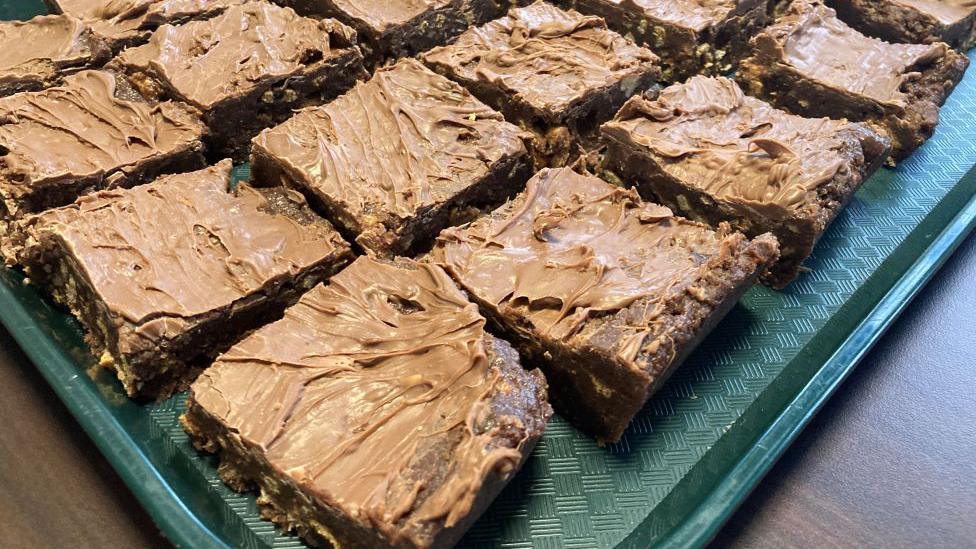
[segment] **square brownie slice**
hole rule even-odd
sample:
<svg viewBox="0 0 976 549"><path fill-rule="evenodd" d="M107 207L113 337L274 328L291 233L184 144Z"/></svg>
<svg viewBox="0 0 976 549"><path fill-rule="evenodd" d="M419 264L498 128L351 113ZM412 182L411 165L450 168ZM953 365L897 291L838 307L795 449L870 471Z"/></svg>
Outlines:
<svg viewBox="0 0 976 549"><path fill-rule="evenodd" d="M722 224L716 232L698 223L674 216L668 208L641 201L635 190L613 186L593 176L566 169L543 169L528 182L526 190L511 202L465 227L443 230L430 258L447 270L530 365L538 365L547 375L554 410L603 443L618 440L645 402L778 255L777 239L766 233L751 241Z"/></svg>
<svg viewBox="0 0 976 549"><path fill-rule="evenodd" d="M111 54L106 43L94 35L90 28L77 19L62 15L36 16L28 21L10 21L0 22L0 97L24 91L35 91L60 84L65 75L86 68L97 68L110 58Z"/></svg>
<svg viewBox="0 0 976 549"><path fill-rule="evenodd" d="M74 204L27 218L18 224L19 258L32 282L41 286L80 320L93 354L105 365L114 369L130 397L163 398L185 386L195 372L194 359L215 355L247 331L273 319L305 291L329 276L348 261L351 252L329 223L312 213L300 194L280 188L256 190L242 183L231 190L231 162L227 160L201 171L165 176L137 188L102 192L80 199Z"/></svg>
<svg viewBox="0 0 976 549"><path fill-rule="evenodd" d="M325 285L317 286L286 312L284 318L253 333L215 361L194 384L182 423L198 448L219 453L221 477L234 489L258 488L264 516L297 533L314 547L397 548L452 547L519 469L539 439L552 412L546 401L546 383L540 371L524 371L512 346L487 334L484 319L440 267L400 259L394 264L361 257Z"/></svg>
<svg viewBox="0 0 976 549"><path fill-rule="evenodd" d="M969 0L830 0L828 4L836 10L839 18L862 33L896 43L923 43L944 42L962 50L969 50L976 42L976 4Z"/></svg>
<svg viewBox="0 0 976 549"><path fill-rule="evenodd" d="M127 85L124 79L109 71L83 71L66 77L62 85L35 92L24 92L0 99L0 210L0 235L10 220L49 208L68 204L84 193L105 188L128 187L151 180L161 173L194 169L204 166L202 138L206 130L196 111L178 103L146 101Z"/></svg>
<svg viewBox="0 0 976 549"><path fill-rule="evenodd" d="M242 4L245 0L44 0L51 12L57 14L66 14L81 20L92 28L94 34L106 43L116 54L124 48L144 43L149 37L153 30L164 24L178 24L189 20L211 17L222 12L229 6Z"/></svg>
<svg viewBox="0 0 976 549"><path fill-rule="evenodd" d="M445 44L473 25L477 25L503 14L509 0L390 0L366 2L358 0L277 0L280 4L290 6L301 14L333 17L356 29L361 41L361 46L369 66L378 66L402 57L409 57L436 46Z"/></svg>
<svg viewBox="0 0 976 549"><path fill-rule="evenodd" d="M776 236L780 245L780 261L764 275L763 281L779 289L795 278L821 235L861 184L884 162L890 149L889 140L863 124L840 120L805 118L780 111L755 98L745 96L733 80L720 77L696 76L684 83L665 88L658 97L636 97L630 100L612 121L601 127L608 146L604 167L609 179L635 183L642 197L665 205L681 215L716 227L724 220L750 238L768 232Z"/></svg>
<svg viewBox="0 0 976 549"><path fill-rule="evenodd" d="M611 117L627 98L652 86L660 74L656 55L607 29L603 19L560 9L543 2L537 2L527 7L512 9L507 16L465 32L451 45L434 49L423 55L423 60L436 71L462 84L480 99L501 112L511 121L535 134L529 145L537 168L565 166L595 143L599 125Z"/></svg>
<svg viewBox="0 0 976 549"><path fill-rule="evenodd" d="M660 57L663 70L662 79L667 82L679 82L697 73L720 74L732 70L739 59L748 52L748 40L768 22L767 0L559 0L561 4L572 6L584 13L599 15L605 18L610 28L650 48Z"/></svg>
<svg viewBox="0 0 976 549"><path fill-rule="evenodd" d="M937 124L939 108L960 80L968 66L968 59L942 43L926 45L891 44L859 33L838 19L833 10L816 1L795 0L782 16L753 39L751 56L740 63L736 78L749 94L766 100L776 106L803 116L841 118L873 124L885 130L892 139L892 163L904 159L932 135Z"/></svg>
<svg viewBox="0 0 976 549"><path fill-rule="evenodd" d="M469 220L479 213L477 207L497 205L520 190L532 171L520 131L455 83L428 70L416 60L408 59L377 70L372 79L325 106L303 110L282 125L262 132L253 141L251 155L252 172L258 180L279 182L302 191L327 212L329 218L368 252L387 257L421 252L445 226Z"/></svg>
<svg viewBox="0 0 976 549"><path fill-rule="evenodd" d="M178 100L200 109L210 132L209 147L216 156L246 160L249 140L261 130L283 121L297 108L326 101L349 89L359 77L364 76L361 53L355 43L355 32L333 19L318 20L298 16L293 10L264 2L251 2L231 7L216 17L179 26L166 25L154 32L148 43L123 52L108 65L127 74L135 87L148 97Z"/></svg>

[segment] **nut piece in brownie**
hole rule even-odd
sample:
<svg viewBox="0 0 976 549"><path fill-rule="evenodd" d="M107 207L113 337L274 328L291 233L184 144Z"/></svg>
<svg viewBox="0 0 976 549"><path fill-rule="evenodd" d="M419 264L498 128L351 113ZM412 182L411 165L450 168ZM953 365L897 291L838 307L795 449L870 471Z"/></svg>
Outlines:
<svg viewBox="0 0 976 549"><path fill-rule="evenodd" d="M976 42L976 4L971 0L829 0L829 5L836 9L839 18L862 33L891 42L906 43L921 43L944 42L963 50L971 48Z"/></svg>
<svg viewBox="0 0 976 549"><path fill-rule="evenodd" d="M204 166L202 137L206 131L195 110L173 102L152 103L145 100L127 85L124 79L108 71L83 71L66 77L62 85L35 92L24 92L0 99L0 215L0 235L9 220L46 209L71 203L80 195L93 190L131 186L151 180L161 173L196 169Z"/></svg>
<svg viewBox="0 0 976 549"><path fill-rule="evenodd" d="M234 489L258 488L264 517L300 534L311 546L355 548L446 548L454 545L522 465L542 433L552 412L546 401L546 383L540 371L523 371L516 352L505 342L486 333L484 317L439 267L403 259L391 264L362 256L330 281L311 290L278 321L260 329L224 354L195 381L182 423L198 447L219 454L221 476Z"/></svg>
<svg viewBox="0 0 976 549"><path fill-rule="evenodd" d="M596 141L599 124L609 119L629 96L653 86L660 74L657 57L648 50L609 30L601 18L562 10L540 1L527 7L512 9L507 16L465 32L451 45L434 49L423 56L424 61L435 70L462 84L476 96L504 114L508 120L535 134L529 146L537 168L565 166Z"/></svg>
<svg viewBox="0 0 976 549"><path fill-rule="evenodd" d="M209 17L220 13L230 6L242 3L246 0L45 0L52 13L69 15L81 20L91 27L95 35L106 42L116 54L124 48L143 43L147 40L153 30L164 24L176 24L190 20Z"/></svg>
<svg viewBox="0 0 976 549"><path fill-rule="evenodd" d="M353 27L358 33L367 62L371 66L377 66L401 57L409 57L436 46L445 44L473 25L480 24L504 13L503 5L507 7L508 0L391 0L375 1L349 0L276 0L281 4L290 6L302 14L333 17Z"/></svg>
<svg viewBox="0 0 976 549"><path fill-rule="evenodd" d="M307 290L340 268L352 254L330 224L312 213L300 194L279 187L260 191L242 184L231 192L231 162L226 160L205 170L161 177L154 182L131 189L104 191L79 199L76 203L19 221L15 240L19 242L18 256L32 282L48 290L60 304L70 309L84 327L89 345L102 364L115 369L127 393L132 397L163 398L187 384L195 373L194 360L199 357L214 356L247 331L269 321Z"/></svg>
<svg viewBox="0 0 976 549"><path fill-rule="evenodd" d="M384 257L412 254L428 246L442 228L471 219L478 214L477 207L497 205L520 190L532 172L522 138L524 134L457 84L428 70L416 60L408 59L377 70L372 78L325 106L303 110L281 125L257 135L251 149L252 172L258 180L275 181L301 190L328 213L329 218L367 251Z"/></svg>
<svg viewBox="0 0 976 549"><path fill-rule="evenodd" d="M734 81L721 77L696 76L684 83L664 89L657 98L633 97L613 120L601 128L608 147L604 168L609 178L635 183L642 196L665 205L681 215L716 227L724 220L751 238L768 232L777 236L781 249L780 261L764 275L764 281L779 289L794 279L822 233L860 185L883 163L891 146L886 138L863 124L824 118L805 118L780 111L759 100L745 96Z"/></svg>
<svg viewBox="0 0 976 549"><path fill-rule="evenodd" d="M641 201L635 190L613 186L593 176L566 169L543 169L528 182L525 192L501 208L463 228L443 230L431 254L432 260L443 266L482 308L483 312L521 352L524 360L543 369L550 385L551 400L556 411L601 442L617 441L642 405L779 254L777 240L767 233L751 241L722 224L714 233L704 225L674 216L667 207Z"/></svg>
<svg viewBox="0 0 976 549"><path fill-rule="evenodd" d="M747 93L766 100L776 106L803 116L841 118L874 124L888 132L892 142L891 161L896 162L905 158L931 136L938 122L939 108L962 77L969 63L967 58L942 43L926 45L891 44L859 33L837 19L833 10L816 1L795 0L782 16L752 40L752 56L741 62L736 76Z"/></svg>
<svg viewBox="0 0 976 549"><path fill-rule="evenodd" d="M584 13L599 15L605 18L610 28L652 49L661 59L664 82L680 82L696 73L717 74L729 72L746 52L749 39L768 21L766 0L556 0L560 3L572 6Z"/></svg>
<svg viewBox="0 0 976 549"><path fill-rule="evenodd" d="M229 156L239 161L246 159L248 141L262 129L284 121L296 108L329 100L350 88L359 76L364 75L361 53L355 43L355 31L332 19L317 20L298 16L293 10L264 2L250 2L240 6L233 6L214 18L176 26L166 25L155 31L147 44L126 50L110 63L110 67L125 72L138 90L147 96L182 101L199 108L210 131L209 147L217 157Z"/></svg>
<svg viewBox="0 0 976 549"><path fill-rule="evenodd" d="M68 15L37 16L27 21L14 21L0 22L0 97L24 91L34 91L60 84L66 74L87 68L95 68L107 61L111 54L106 44L92 33L90 29L79 20Z"/></svg>

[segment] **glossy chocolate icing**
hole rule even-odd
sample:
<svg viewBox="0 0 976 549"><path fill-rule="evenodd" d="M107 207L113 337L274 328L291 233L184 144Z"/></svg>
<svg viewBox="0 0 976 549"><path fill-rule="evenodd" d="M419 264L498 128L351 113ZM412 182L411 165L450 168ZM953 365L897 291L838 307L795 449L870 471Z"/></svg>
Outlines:
<svg viewBox="0 0 976 549"><path fill-rule="evenodd" d="M696 30L701 30L722 21L742 3L740 0L606 0L607 2L617 4L631 11L642 12L653 18Z"/></svg>
<svg viewBox="0 0 976 549"><path fill-rule="evenodd" d="M292 178L311 192L341 206L364 226L390 216L405 219L448 199L481 180L499 159L524 153L520 129L504 121L501 115L480 102L458 85L432 72L413 59L403 59L394 65L377 70L371 80L357 85L353 90L324 106L303 110L281 125L263 132L255 138L255 144L282 165Z"/></svg>
<svg viewBox="0 0 976 549"><path fill-rule="evenodd" d="M928 14L934 17L940 22L947 25L951 25L971 15L976 9L976 3L972 0L894 0L895 3L913 8L923 13Z"/></svg>
<svg viewBox="0 0 976 549"><path fill-rule="evenodd" d="M387 0L383 1L367 0L333 0L336 9L351 18L360 21L381 34L393 27L404 24L432 10L440 9L451 4L452 0Z"/></svg>
<svg viewBox="0 0 976 549"><path fill-rule="evenodd" d="M194 402L263 454L264 459L307 492L348 517L378 530L391 545L425 547L429 542L422 537L431 522L449 528L466 519L489 474L511 475L522 461L527 437L538 435L550 412L544 401L518 395L493 362L491 340L484 330L485 320L439 267L407 261L395 265L361 257L325 285L316 287L286 312L284 319L259 330L223 354L192 386ZM511 420L500 417L495 400L502 395L516 406L505 413L517 418L519 437L499 436ZM533 387L537 378L517 368Z"/></svg>
<svg viewBox="0 0 976 549"><path fill-rule="evenodd" d="M527 189L515 202L520 204L513 210L478 221L467 228L450 228L443 231L432 254L436 262L444 266L470 294L494 307L508 306L530 322L538 333L555 339L570 340L590 318L624 309L642 298L652 298L651 309L670 292L680 292L700 277L706 259L719 253L724 235L676 216L666 207L641 201L633 189L624 189L567 169L543 169L527 183ZM632 360L649 330L647 325L634 327L634 335L614 344L618 352Z"/></svg>
<svg viewBox="0 0 976 549"><path fill-rule="evenodd" d="M604 125L601 131L610 139L646 148L668 174L717 198L744 205L771 218L781 219L818 206L818 187L833 180L839 171L850 169L851 158L860 154L860 141L872 140L876 148L885 148L878 136L863 126L825 118L805 118L780 111L762 101L746 96L735 82L727 78L696 76L684 83L667 87L657 98L635 97L624 106L614 120Z"/></svg>
<svg viewBox="0 0 976 549"><path fill-rule="evenodd" d="M265 285L299 273L346 246L326 222L303 225L291 217L270 213L268 199L245 184L230 192L231 162L227 160L200 171L161 177L152 183L130 189L103 191L79 199L75 204L39 214L24 221L25 229L38 237L55 234L76 267L111 315L125 321L148 343L178 335L190 318L220 310L247 296L261 292ZM139 345L133 341L119 341L121 346ZM294 199L304 204L299 194ZM135 349L121 348L124 353Z"/></svg>
<svg viewBox="0 0 976 549"><path fill-rule="evenodd" d="M36 77L37 63L49 63L55 70L82 65L92 58L93 53L88 35L90 31L80 20L65 15L37 16L29 21L12 21L0 23L0 84Z"/></svg>
<svg viewBox="0 0 976 549"><path fill-rule="evenodd" d="M765 32L775 39L756 40L755 45L763 55L776 60L823 84L867 97L884 104L903 105L907 102L902 88L905 83L919 76L919 68L945 56L949 46L943 43L924 45L892 44L866 36L852 29L837 18L834 10L818 2L795 0L790 10Z"/></svg>
<svg viewBox="0 0 976 549"><path fill-rule="evenodd" d="M0 146L5 152L0 170L0 192L6 198L14 198L32 193L42 188L81 178L103 178L103 186L112 186L112 176L121 170L149 159L187 148L198 142L205 130L197 115L181 105L168 102L152 105L141 100L118 97L116 75L103 71L83 71L66 78L63 85L36 92L26 92L0 99Z"/></svg>
<svg viewBox="0 0 976 549"><path fill-rule="evenodd" d="M298 16L291 8L284 8L265 2L250 2L240 6L233 6L214 18L191 22L178 26L164 26L155 31L147 44L126 50L113 62L129 71L147 72L162 81L171 95L204 110L209 110L216 104L229 98L234 99L266 81L278 81L301 72L307 63L329 56L331 35L336 32L347 33L350 40L354 32L331 19L317 20Z"/></svg>
<svg viewBox="0 0 976 549"><path fill-rule="evenodd" d="M52 0L62 12L75 17L90 25L96 33L111 41L129 41L163 24L176 22L205 13L217 12L229 6L239 4L246 0Z"/></svg>
<svg viewBox="0 0 976 549"><path fill-rule="evenodd" d="M469 81L486 81L507 91L537 110L540 116L559 118L568 109L592 91L611 86L626 78L632 78L634 87L638 86L638 78L650 71L659 59L648 50L607 29L603 19L595 16L584 16L574 11L564 11L543 2L537 2L527 7L512 9L507 16L470 30L463 34L451 45L435 49L424 55L426 62L450 68L457 78Z"/></svg>

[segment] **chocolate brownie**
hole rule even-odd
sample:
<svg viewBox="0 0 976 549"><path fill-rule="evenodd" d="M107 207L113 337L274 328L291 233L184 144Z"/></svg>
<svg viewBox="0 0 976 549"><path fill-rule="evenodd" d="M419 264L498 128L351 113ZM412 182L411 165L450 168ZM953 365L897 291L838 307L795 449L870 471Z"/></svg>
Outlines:
<svg viewBox="0 0 976 549"><path fill-rule="evenodd" d="M106 42L116 54L124 48L143 43L147 40L153 30L164 24L177 24L190 20L210 17L220 13L230 6L242 3L246 0L44 0L52 13L69 15L81 20L92 28L94 34Z"/></svg>
<svg viewBox="0 0 976 549"><path fill-rule="evenodd" d="M786 12L752 40L752 55L741 63L736 77L748 93L766 100L774 105L803 116L841 118L873 124L887 131L892 141L892 161L897 162L905 158L931 136L937 124L939 107L962 77L968 65L968 59L942 43L926 45L891 44L859 33L837 19L834 11L817 1L794 0Z"/></svg>
<svg viewBox="0 0 976 549"><path fill-rule="evenodd" d="M562 4L572 6L584 13L594 14L605 18L612 29L650 48L661 57L664 82L680 82L696 73L716 74L725 73L733 69L737 60L746 53L749 39L768 21L766 0L557 0Z"/></svg>
<svg viewBox="0 0 976 549"><path fill-rule="evenodd" d="M513 342L529 365L537 365L546 373L555 410L602 443L617 440L648 398L778 256L778 243L767 233L751 241L723 224L714 232L704 225L674 216L667 207L641 201L636 191L609 184L593 176L564 169L543 169L528 182L525 192L501 208L463 228L450 228L442 232L430 258L444 267L481 308L503 336Z"/></svg>
<svg viewBox="0 0 976 549"><path fill-rule="evenodd" d="M312 289L277 322L260 329L217 359L196 381L182 423L198 447L219 454L221 476L234 489L258 488L264 517L300 534L311 546L357 548L448 548L455 544L526 460L552 413L546 401L546 384L541 372L522 370L516 352L504 341L491 337L484 329L485 320L440 268L401 259L393 264L361 257L325 285Z"/></svg>
<svg viewBox="0 0 976 549"><path fill-rule="evenodd" d="M199 108L210 131L209 147L216 156L229 156L239 161L246 159L248 142L260 130L285 120L296 108L326 101L349 89L357 78L364 75L361 53L355 43L355 32L333 19L317 20L298 16L293 10L264 2L250 2L243 5L231 7L216 17L179 26L165 26L155 31L147 44L126 50L110 63L109 67L125 72L138 90L148 97L179 100Z"/></svg>
<svg viewBox="0 0 976 549"><path fill-rule="evenodd" d="M36 92L24 92L0 99L0 210L0 235L9 220L49 208L68 204L84 193L99 189L131 186L151 180L161 173L196 169L204 165L202 137L206 131L196 111L172 102L152 103L145 100L127 86L125 80L108 71L83 71L65 78L63 85Z"/></svg>
<svg viewBox="0 0 976 549"><path fill-rule="evenodd" d="M367 62L371 66L378 66L401 57L412 56L435 46L445 44L473 25L477 25L503 14L508 2L504 0L391 0L367 2L359 0L275 0L281 4L291 6L301 14L333 17L355 28L359 35Z"/></svg>
<svg viewBox="0 0 976 549"><path fill-rule="evenodd" d="M512 9L507 16L466 32L449 46L437 48L423 55L423 59L431 68L462 84L480 99L501 112L511 121L534 134L529 146L537 168L565 166L595 143L600 123L609 119L628 97L652 86L660 74L657 56L606 28L602 18L559 9L543 2L537 2L527 7Z"/></svg>
<svg viewBox="0 0 976 549"><path fill-rule="evenodd" d="M612 121L601 128L608 147L604 169L608 179L635 183L642 197L662 203L683 216L715 226L725 221L751 238L769 232L777 236L781 249L780 261L766 273L763 281L781 289L797 276L804 261L823 232L863 181L885 162L891 143L866 125L839 120L805 118L780 111L759 100L745 96L734 81L721 77L696 76L684 83L665 88L658 97L636 97L630 100Z"/></svg>
<svg viewBox="0 0 976 549"><path fill-rule="evenodd" d="M16 240L22 245L17 254L31 281L48 290L59 303L71 310L84 327L89 345L102 364L115 369L129 396L163 398L184 386L195 372L193 360L202 355L214 356L246 331L272 319L307 290L341 267L351 255L347 246L327 222L313 214L299 194L278 187L259 191L241 183L231 192L231 162L227 160L200 171L166 176L137 188L102 192L80 199L74 204L33 216L18 223Z"/></svg>
<svg viewBox="0 0 976 549"><path fill-rule="evenodd" d="M904 43L922 43L945 42L964 51L976 44L976 4L971 0L830 0L828 4L836 10L839 18L862 33L891 42Z"/></svg>
<svg viewBox="0 0 976 549"><path fill-rule="evenodd" d="M37 16L27 21L12 21L0 22L0 97L24 91L34 91L60 84L64 75L86 68L96 68L109 59L111 53L106 44L92 33L80 20L65 15Z"/></svg>
<svg viewBox="0 0 976 549"><path fill-rule="evenodd" d="M341 229L365 249L380 256L407 255L423 250L444 226L472 219L478 207L496 205L519 191L532 171L520 131L456 84L428 70L416 60L408 59L377 70L373 78L325 106L303 110L281 125L261 133L253 141L251 155L252 171L258 181L279 182L302 191Z"/></svg>

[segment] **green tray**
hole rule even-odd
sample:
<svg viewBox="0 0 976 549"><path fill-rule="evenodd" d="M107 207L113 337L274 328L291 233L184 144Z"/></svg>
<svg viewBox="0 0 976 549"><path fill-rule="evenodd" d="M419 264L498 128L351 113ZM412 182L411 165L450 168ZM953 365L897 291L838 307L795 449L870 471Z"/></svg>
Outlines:
<svg viewBox="0 0 976 549"><path fill-rule="evenodd" d="M896 170L883 170L867 183L821 241L807 265L812 269L782 293L756 286L646 406L619 443L601 449L557 416L524 468L461 543L466 547L601 547L696 546L706 544L865 353L976 224L976 114L976 75L972 69L946 104L936 136ZM301 541L260 520L253 495L237 495L220 483L213 458L195 452L177 423L186 395L153 405L137 405L125 398L110 373L96 367L83 343L77 323L42 299L15 271L0 269L0 319L171 541L182 547L302 547ZM41 2L0 0L0 19L23 18L42 12Z"/></svg>

